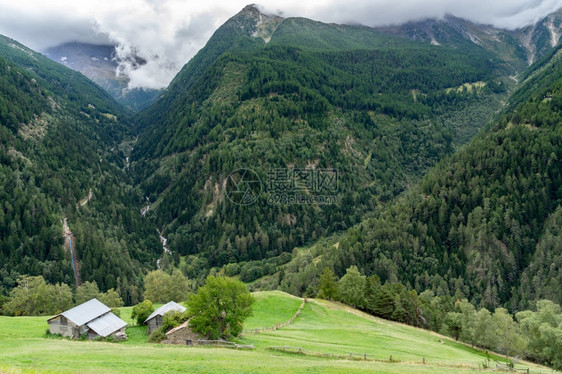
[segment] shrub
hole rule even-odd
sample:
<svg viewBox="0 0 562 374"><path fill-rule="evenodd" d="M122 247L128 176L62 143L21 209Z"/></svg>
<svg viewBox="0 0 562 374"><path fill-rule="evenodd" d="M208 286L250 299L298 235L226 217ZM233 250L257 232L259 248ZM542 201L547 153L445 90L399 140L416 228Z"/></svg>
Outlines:
<svg viewBox="0 0 562 374"><path fill-rule="evenodd" d="M261 268L257 266L247 265L245 265L240 274L240 280L244 282L251 282L261 277L262 277L263 273Z"/></svg>
<svg viewBox="0 0 562 374"><path fill-rule="evenodd" d="M166 339L165 331L163 327L163 326L155 330L149 335L148 340L150 342L155 343L159 343L164 340Z"/></svg>
<svg viewBox="0 0 562 374"><path fill-rule="evenodd" d="M240 272L240 265L236 263L230 263L225 266L225 274L228 276L234 276L239 274Z"/></svg>
<svg viewBox="0 0 562 374"><path fill-rule="evenodd" d="M134 307L133 308L131 316L132 319L136 320L137 325L141 326L154 310L154 309L153 305L151 301L147 299L144 300L144 301L138 304Z"/></svg>
<svg viewBox="0 0 562 374"><path fill-rule="evenodd" d="M180 325L187 320L188 320L189 316L188 316L187 312L182 312L184 313L175 310L171 310L171 311L166 312L163 317L163 322L162 327L164 331L168 331L171 329Z"/></svg>

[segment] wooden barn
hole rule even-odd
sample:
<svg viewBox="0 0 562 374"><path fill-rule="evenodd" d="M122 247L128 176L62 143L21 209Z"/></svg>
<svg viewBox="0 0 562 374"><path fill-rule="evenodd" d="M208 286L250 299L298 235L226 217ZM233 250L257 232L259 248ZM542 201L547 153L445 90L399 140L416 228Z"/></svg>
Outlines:
<svg viewBox="0 0 562 374"><path fill-rule="evenodd" d="M88 339L93 339L99 336L105 338L111 336L118 340L126 339L125 328L128 324L112 313L110 308L94 298L86 302L53 317L48 320L50 334L58 334L75 339L87 333Z"/></svg>
<svg viewBox="0 0 562 374"><path fill-rule="evenodd" d="M185 345L197 345L199 340L203 338L197 333L193 332L189 326L188 320L180 325L172 329L166 333L166 339L164 343L172 344Z"/></svg>
<svg viewBox="0 0 562 374"><path fill-rule="evenodd" d="M178 311L182 314L186 309L186 308L172 301L162 306L154 311L143 323L148 325L148 335L153 331L162 326L163 322L163 317L166 312L171 311Z"/></svg>

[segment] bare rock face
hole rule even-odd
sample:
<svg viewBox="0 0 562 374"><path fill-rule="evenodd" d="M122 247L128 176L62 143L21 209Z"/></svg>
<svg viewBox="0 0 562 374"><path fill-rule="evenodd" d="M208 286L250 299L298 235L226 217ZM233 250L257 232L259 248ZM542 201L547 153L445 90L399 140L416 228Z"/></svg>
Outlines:
<svg viewBox="0 0 562 374"><path fill-rule="evenodd" d="M127 74L120 69L120 65L116 55L116 46L112 45L98 45L75 42L70 42L49 48L43 52L47 57L85 75L104 89L120 103L134 110L140 110L152 103L158 96L160 90L140 89L128 89L129 78ZM130 56L127 60L132 67L146 65L146 61L136 56Z"/></svg>
<svg viewBox="0 0 562 374"><path fill-rule="evenodd" d="M229 20L226 25L231 24L230 25L245 31L247 35L256 38L261 38L267 43L270 41L273 34L284 19L283 17L276 15L265 13L257 4L252 4L245 7L236 15Z"/></svg>
<svg viewBox="0 0 562 374"><path fill-rule="evenodd" d="M243 14L247 15L251 17L255 20L255 24L253 32L249 35L256 38L261 38L267 43L270 41L273 34L276 30L279 25L285 18L279 16L265 13L261 10L254 4L245 7L239 14Z"/></svg>

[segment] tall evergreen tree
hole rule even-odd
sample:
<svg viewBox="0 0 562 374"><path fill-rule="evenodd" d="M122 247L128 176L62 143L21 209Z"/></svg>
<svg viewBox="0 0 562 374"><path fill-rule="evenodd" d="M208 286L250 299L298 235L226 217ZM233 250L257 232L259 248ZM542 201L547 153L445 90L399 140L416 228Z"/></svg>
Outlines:
<svg viewBox="0 0 562 374"><path fill-rule="evenodd" d="M320 298L330 300L335 300L338 296L338 285L337 278L334 273L329 267L325 267L323 272L320 277L319 282L319 289L317 297Z"/></svg>

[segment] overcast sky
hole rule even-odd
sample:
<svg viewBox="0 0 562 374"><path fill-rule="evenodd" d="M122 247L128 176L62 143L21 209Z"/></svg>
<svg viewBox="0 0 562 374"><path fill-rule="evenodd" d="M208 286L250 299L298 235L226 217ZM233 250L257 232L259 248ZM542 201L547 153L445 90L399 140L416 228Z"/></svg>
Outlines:
<svg viewBox="0 0 562 374"><path fill-rule="evenodd" d="M230 17L242 9L249 2L241 0L48 0L0 0L0 34L9 36L36 50L41 50L64 42L75 41L98 43L111 43L119 45L119 52L123 57L133 49L150 62L137 70L128 70L131 77L131 87L143 87L160 88L165 87L177 72L206 42L215 30ZM330 0L263 0L258 3L266 12L280 14L284 16L300 16L326 22L347 23L357 23L372 26L384 25L426 18L441 17L448 13L480 23L492 24L498 27L513 29L531 24L562 7L562 0L356 0L352 1Z"/></svg>

